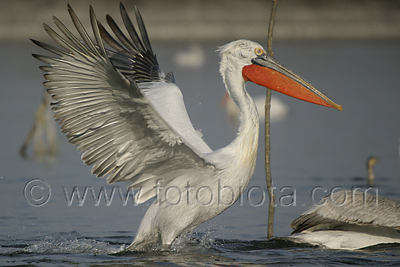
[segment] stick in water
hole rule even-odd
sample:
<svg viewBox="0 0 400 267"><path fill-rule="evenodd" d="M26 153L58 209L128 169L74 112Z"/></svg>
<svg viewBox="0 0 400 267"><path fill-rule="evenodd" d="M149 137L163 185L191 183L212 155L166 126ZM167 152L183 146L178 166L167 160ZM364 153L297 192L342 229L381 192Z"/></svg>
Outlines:
<svg viewBox="0 0 400 267"><path fill-rule="evenodd" d="M267 89L266 99L265 104L265 165L266 177L267 189L269 197L268 224L267 238L273 238L274 211L275 213L275 197L272 186L272 182L270 166L270 110L271 94L271 90ZM277 5L277 0L273 0L269 24L268 34L267 49L267 53L273 57L272 45L273 36L273 30Z"/></svg>

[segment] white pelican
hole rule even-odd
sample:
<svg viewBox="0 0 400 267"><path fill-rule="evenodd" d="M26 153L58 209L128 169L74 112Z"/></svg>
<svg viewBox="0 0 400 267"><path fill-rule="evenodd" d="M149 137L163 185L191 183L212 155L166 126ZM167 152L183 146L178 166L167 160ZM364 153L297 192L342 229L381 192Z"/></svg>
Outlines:
<svg viewBox="0 0 400 267"><path fill-rule="evenodd" d="M270 121L278 121L283 119L288 116L290 111L288 105L284 103L281 99L275 96L271 96L270 111ZM227 113L227 117L229 121L235 124L239 123L239 109L228 93L225 93L222 101L222 105ZM255 106L259 116L260 121L264 122L265 118L265 96L255 96L253 98Z"/></svg>
<svg viewBox="0 0 400 267"><path fill-rule="evenodd" d="M400 243L400 201L379 196L375 190L375 194L371 194L357 190L344 190L332 194L324 198L318 203L314 205L307 211L293 221L290 226L295 229L291 234L300 234L291 236L294 240L318 245L333 249L338 249L353 250L385 243Z"/></svg>
<svg viewBox="0 0 400 267"><path fill-rule="evenodd" d="M136 30L121 3L121 15L130 39L125 36L110 15L105 16L118 41L113 38L97 20L91 6L90 17L95 43L90 37L69 5L68 10L82 41L75 36L54 16L54 22L65 37L61 36L48 26L43 26L50 36L62 49L37 41L32 42L57 56L34 55L34 57L49 65L40 68L45 72L45 85L55 102L52 103L56 118L62 125L62 131L81 153L83 162L92 166L92 173L99 177L107 176L107 183L123 181L139 191L134 195L138 204L156 197L140 224L135 239L127 250L141 250L152 248L161 242L162 248L169 248L177 236L218 215L234 203L245 189L254 171L257 151L259 128L258 116L253 101L245 89L245 82L250 81L307 101L341 110L341 106L336 104L298 76L285 68L267 54L259 44L246 40L234 41L220 48L220 72L227 90L240 109L240 127L236 138L226 147L212 151L193 128L184 105L181 91L175 83L172 73L166 74L160 69L152 49L139 11L135 9L140 37ZM103 39L113 50L104 49Z"/></svg>
<svg viewBox="0 0 400 267"><path fill-rule="evenodd" d="M205 62L205 53L203 49L200 45L190 45L187 50L183 50L176 52L174 56L173 55L173 60L177 66L184 68L199 68L203 66Z"/></svg>
<svg viewBox="0 0 400 267"><path fill-rule="evenodd" d="M50 101L51 103L50 95L43 91L42 101L40 103L35 113L34 123L31 128L26 137L20 149L20 154L22 158L27 159L33 159L39 161L51 162L55 160L57 156L59 150L58 145L57 130L55 124L54 126L53 114L49 107ZM32 155L28 155L27 151L29 146L32 142Z"/></svg>

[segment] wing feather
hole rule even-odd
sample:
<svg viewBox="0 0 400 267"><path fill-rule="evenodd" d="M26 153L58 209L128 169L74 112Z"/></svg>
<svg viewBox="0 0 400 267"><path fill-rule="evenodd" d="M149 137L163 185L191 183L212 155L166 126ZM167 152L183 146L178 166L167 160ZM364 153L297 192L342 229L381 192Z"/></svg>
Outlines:
<svg viewBox="0 0 400 267"><path fill-rule="evenodd" d="M106 18L108 24L118 39L127 49L125 49L121 46L118 46L122 48L120 51L125 51L129 53L138 54L140 53L133 45L125 36L119 27L114 20L110 15L107 15ZM105 29L103 28L102 28L103 30ZM118 43L116 42L115 42L116 44Z"/></svg>
<svg viewBox="0 0 400 267"><path fill-rule="evenodd" d="M293 233L299 233L303 231L311 231L327 229L337 229L346 225L361 225L376 227L386 227L400 229L400 202L387 198L358 191L340 191L324 198L317 204L313 206L307 211L293 221L290 226L294 229Z"/></svg>
<svg viewBox="0 0 400 267"><path fill-rule="evenodd" d="M153 52L151 46L143 20L141 15L137 7L135 5L135 13L137 21L138 26L141 34L142 35L142 39L145 46L146 50L147 51L151 52L153 55ZM125 9L122 4L121 12L123 13L123 16L125 16L129 18ZM129 25L132 26L132 25L133 24Z"/></svg>
<svg viewBox="0 0 400 267"><path fill-rule="evenodd" d="M85 29L75 13L72 9L70 5L68 3L68 11L69 13L73 23L74 23L75 27L84 41L86 45L87 46L81 46L86 53L93 53L96 57L91 57L94 59L98 58L97 57L101 57L101 55L98 50L93 43ZM93 12L90 12L90 17L92 18L95 16ZM93 24L93 19L91 19L92 26L93 30L95 27ZM94 31L95 35L96 33L95 29ZM92 9L91 6L90 9Z"/></svg>
<svg viewBox="0 0 400 267"><path fill-rule="evenodd" d="M132 40L135 45L137 50L141 53L145 52L146 50L143 45L141 41L138 37L138 35L128 15L124 6L121 1L120 5L120 9L122 18L125 26Z"/></svg>
<svg viewBox="0 0 400 267"><path fill-rule="evenodd" d="M92 166L92 173L99 177L107 177L108 182L126 181L140 192L135 196L139 203L155 196L157 192L155 188L157 181L162 180L164 185L178 178L205 175L213 175L216 166L207 158L207 152L211 151L196 133L187 116L180 90L173 82L173 75L169 74L167 81L158 66L157 60L153 54L142 19L139 14L138 20L142 43L122 5L121 10L125 24L132 39L132 43L124 36L117 25L108 16L107 21L123 45L118 44L106 31L97 20L91 6L90 9L90 19L95 41L93 42L79 20L72 8L68 4L68 10L75 27L83 41L79 40L60 20L54 18L55 24L65 37L61 36L47 25L43 26L50 36L62 49L38 41L32 40L38 46L56 55L56 57L37 55L33 56L39 60L50 65L41 67L44 72L46 81L44 84L53 98L52 108L55 112L55 119L60 122L62 131L73 145L81 152L84 163ZM177 119L178 123L174 126L176 114L161 116L159 112L166 108L161 106L155 95L157 83L165 93L174 92L170 98L172 105L170 110L182 112L184 119ZM116 52L104 48L102 37ZM118 63L122 71L112 64ZM151 99L160 106L154 106ZM167 83L171 85L162 87Z"/></svg>

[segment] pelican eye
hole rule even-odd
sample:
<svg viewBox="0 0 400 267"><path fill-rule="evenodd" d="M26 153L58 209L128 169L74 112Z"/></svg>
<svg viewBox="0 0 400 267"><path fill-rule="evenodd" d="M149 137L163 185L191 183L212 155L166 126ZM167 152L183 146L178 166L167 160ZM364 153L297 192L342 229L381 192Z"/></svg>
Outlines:
<svg viewBox="0 0 400 267"><path fill-rule="evenodd" d="M254 53L255 51L255 54L259 56L263 54L264 54L264 53L263 49L259 48L255 48Z"/></svg>

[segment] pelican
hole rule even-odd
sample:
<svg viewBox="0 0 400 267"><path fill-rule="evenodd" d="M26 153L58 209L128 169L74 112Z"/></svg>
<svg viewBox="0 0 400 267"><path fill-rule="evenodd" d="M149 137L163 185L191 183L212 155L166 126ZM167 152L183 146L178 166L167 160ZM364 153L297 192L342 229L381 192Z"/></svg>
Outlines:
<svg viewBox="0 0 400 267"><path fill-rule="evenodd" d="M354 250L385 243L400 243L400 201L395 200L379 196L375 187L375 194L366 193L368 190L363 191L355 190L345 190L334 193L324 198L318 203L314 205L307 211L293 221L290 226L294 229L291 238L296 241L309 243L323 246L332 249Z"/></svg>
<svg viewBox="0 0 400 267"><path fill-rule="evenodd" d="M270 121L278 121L282 120L287 117L290 111L288 105L283 102L280 98L271 95L270 110ZM234 124L237 124L239 121L239 110L237 106L229 96L230 95L226 92L221 102L226 112L228 120ZM257 96L253 98L257 111L259 115L259 120L263 122L265 119L265 96Z"/></svg>
<svg viewBox="0 0 400 267"><path fill-rule="evenodd" d="M41 161L50 162L54 161L57 156L59 148L58 149L57 131L56 127L54 123L52 111L48 107L51 101L49 96L44 90L42 99L35 113L34 122L23 143L20 148L20 154L22 158L27 159L33 159L36 161ZM27 151L29 146L32 142L32 155L28 155Z"/></svg>
<svg viewBox="0 0 400 267"><path fill-rule="evenodd" d="M94 39L90 37L69 4L68 11L82 42L54 16L54 22L61 35L45 24L44 28L50 36L61 48L33 40L36 45L56 55L54 56L32 55L48 65L40 68L45 72L45 87L52 96L55 119L60 122L62 131L81 153L84 164L92 165L92 173L99 177L107 177L108 184L123 181L136 190L135 201L141 203L156 197L141 222L135 238L126 250L144 250L156 248L170 249L173 242L180 234L191 230L221 213L235 202L247 186L255 168L259 130L258 117L254 103L245 88L245 82L250 81L294 97L317 104L338 109L342 108L298 76L281 65L273 58L267 54L261 45L247 40L234 41L220 48L220 72L227 91L240 109L240 124L237 137L226 147L213 151L203 140L194 128L188 116L180 89L175 83L172 72L165 74L160 68L152 48L141 15L136 7L135 11L138 33L121 2L121 16L129 37L125 36L110 15L106 15L106 20L115 37L111 35L97 19L90 5L90 18ZM105 48L103 41L109 45L110 49Z"/></svg>
<svg viewBox="0 0 400 267"><path fill-rule="evenodd" d="M199 68L203 66L205 62L205 54L203 48L199 45L190 45L187 50L180 51L176 53L173 57L173 60L177 66L184 68Z"/></svg>

